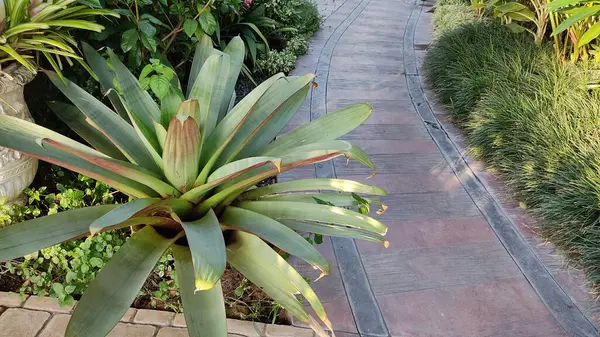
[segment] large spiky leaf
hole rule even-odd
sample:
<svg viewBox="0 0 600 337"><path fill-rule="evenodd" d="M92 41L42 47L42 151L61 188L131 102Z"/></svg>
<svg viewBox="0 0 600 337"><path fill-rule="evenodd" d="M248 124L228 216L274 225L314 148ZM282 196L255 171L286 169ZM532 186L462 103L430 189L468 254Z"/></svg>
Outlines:
<svg viewBox="0 0 600 337"><path fill-rule="evenodd" d="M277 220L289 220L312 221L326 223L332 223L372 231L376 233L383 234L387 233L387 227L382 223L368 216L344 208L332 206L308 203L281 201L244 201L236 204L236 206L266 215Z"/></svg>
<svg viewBox="0 0 600 337"><path fill-rule="evenodd" d="M359 197L359 200L355 194L329 193L313 192L309 193L294 193L272 194L262 196L256 200L263 201L289 201L324 204L331 204L334 206L344 207L353 206L359 206L362 202L366 202L369 204L374 204L378 206L377 214L382 214L387 210L388 206L378 200L370 198ZM237 199L242 199L241 196Z"/></svg>
<svg viewBox="0 0 600 337"><path fill-rule="evenodd" d="M129 308L150 273L162 255L172 244L176 238L167 239L156 232L152 226L146 226L132 236L113 256L96 276L78 303L66 330L65 337L105 337L119 321Z"/></svg>
<svg viewBox="0 0 600 337"><path fill-rule="evenodd" d="M127 160L118 148L107 138L99 131L87 122L85 115L76 107L72 105L59 102L48 102L48 105L53 112L74 131L97 150L112 158L123 160Z"/></svg>
<svg viewBox="0 0 600 337"><path fill-rule="evenodd" d="M302 153L312 151L339 151L343 152L345 157L349 159L352 159L368 167L375 173L376 168L374 164L366 153L358 146L346 141L340 140L331 140L329 141L317 142L299 146L285 150L281 149L274 151L270 151L276 156L291 155L297 152Z"/></svg>
<svg viewBox="0 0 600 337"><path fill-rule="evenodd" d="M44 139L42 143L45 149L56 149L75 156L79 159L83 159L89 163L95 165L95 170L106 170L116 175L117 179L119 176L126 178L150 188L154 192L163 197L178 196L181 194L172 186L162 180L160 176L141 167L127 162L105 157L94 156L49 139ZM115 180L115 175L111 177Z"/></svg>
<svg viewBox="0 0 600 337"><path fill-rule="evenodd" d="M291 220L281 220L280 223L296 231L310 233L339 237L370 241L382 244L386 249L389 245L389 242L382 235L368 231L338 225L313 222L306 222Z"/></svg>
<svg viewBox="0 0 600 337"><path fill-rule="evenodd" d="M212 40L208 34L203 34L200 40L197 44L188 80L188 84L187 95L189 97L193 86L195 83L199 73L202 67L206 61L213 53L213 44Z"/></svg>
<svg viewBox="0 0 600 337"><path fill-rule="evenodd" d="M44 217L30 220L0 229L0 261L6 261L32 253L49 246L86 235L89 231L89 226L93 221L114 209L118 205L100 205L79 209L69 210Z"/></svg>
<svg viewBox="0 0 600 337"><path fill-rule="evenodd" d="M124 120L129 121L129 117L123 105L119 96L114 88L115 73L108 65L107 61L92 47L88 43L82 43L83 51L86 60L89 65L98 78L103 91L111 102L115 110Z"/></svg>
<svg viewBox="0 0 600 337"><path fill-rule="evenodd" d="M167 131L163 152L163 161L166 178L178 189L183 192L190 189L198 175L201 141L201 137L198 125L194 119L188 116L177 115L172 120Z"/></svg>
<svg viewBox="0 0 600 337"><path fill-rule="evenodd" d="M211 132L215 129L218 120L221 101L225 98L229 103L229 97L224 97L225 89L229 72L230 58L226 53L219 55L212 55L205 61L191 90L188 99L193 99L199 101L200 107L201 119L198 121L203 139L206 139Z"/></svg>
<svg viewBox="0 0 600 337"><path fill-rule="evenodd" d="M201 337L205 336L222 337L227 337L227 326L224 300L220 281L216 283L214 287L208 290L200 291L195 291L195 287L194 266L191 252L189 248L184 246L174 245L172 249L175 257L175 266L187 328L190 337Z"/></svg>
<svg viewBox="0 0 600 337"><path fill-rule="evenodd" d="M333 331L322 305L314 292L301 275L265 243L256 236L235 230L232 234L231 242L227 247L227 261L253 283L261 288L278 303L288 310L299 319L312 328L321 336L325 337L329 336L322 328L304 309L294 295L299 292L310 304L322 321Z"/></svg>
<svg viewBox="0 0 600 337"><path fill-rule="evenodd" d="M284 158L281 166L273 168L266 166L257 167L227 182L227 184L223 184L217 188L217 192L198 206L198 210L201 214L209 209L218 205L222 206L226 206L230 204L242 193L259 182L267 178L292 169L332 159L343 154L339 152L337 153L309 153L301 154L291 157Z"/></svg>
<svg viewBox="0 0 600 337"><path fill-rule="evenodd" d="M47 72L48 76L61 92L71 100L89 119L93 126L97 128L118 147L129 160L154 172L160 173L161 171L156 164L143 143L139 138L133 127L107 107L88 93L70 81L66 80L67 84L63 84L55 73L51 72Z"/></svg>
<svg viewBox="0 0 600 337"><path fill-rule="evenodd" d="M236 158L242 158L251 156L264 148L287 124L305 99L309 89L309 84L315 76L311 74L296 78L281 78L261 96L249 117L238 131L221 155L217 162L217 166L221 166L226 163L233 161Z"/></svg>
<svg viewBox="0 0 600 337"><path fill-rule="evenodd" d="M301 236L292 230L273 219L264 215L237 207L228 206L220 217L222 225L228 228L245 231L260 237L278 247L289 254L294 255L304 260L321 271L322 275L329 274L330 270L329 265L323 256L309 243Z"/></svg>
<svg viewBox="0 0 600 337"><path fill-rule="evenodd" d="M233 97L235 93L234 91L237 80L241 70L245 54L245 47L244 43L240 37L237 36L232 39L224 50L224 53L228 54L230 63L229 68L229 74L221 103L218 121L221 121L225 116L227 114L231 99L226 99Z"/></svg>
<svg viewBox="0 0 600 337"><path fill-rule="evenodd" d="M279 167L282 159L271 157L252 157L230 163L220 168L210 175L206 183L198 186L185 193L182 198L195 203L199 202L204 195L211 190L224 183L259 167L268 165L273 168Z"/></svg>
<svg viewBox="0 0 600 337"><path fill-rule="evenodd" d="M30 122L14 117L6 115L0 115L0 145L18 150L31 156L75 171L106 183L131 196L140 197L157 196L158 194L148 187L90 162L77 155L56 148L51 144L58 143L67 146L71 149L76 149L79 153L98 158L110 159L103 154L86 146L61 135Z"/></svg>
<svg viewBox="0 0 600 337"><path fill-rule="evenodd" d="M261 153L265 155L280 152L295 147L311 143L317 140L321 142L330 140L334 140L348 133L363 123L371 115L372 107L366 103L360 103L343 108L327 114L305 125L299 127L279 137L265 148Z"/></svg>
<svg viewBox="0 0 600 337"><path fill-rule="evenodd" d="M240 200L251 200L270 194L286 192L320 190L330 190L334 191L360 193L376 195L386 195L387 193L384 189L371 185L358 182L352 180L328 178L312 178L310 179L303 179L295 180L273 184L254 189L244 193L240 196Z"/></svg>
<svg viewBox="0 0 600 337"><path fill-rule="evenodd" d="M157 198L145 198L143 199L139 199L133 200L114 209L101 217L100 217L90 224L89 229L90 233L93 235L105 229L127 220L143 209L161 200Z"/></svg>
<svg viewBox="0 0 600 337"><path fill-rule="evenodd" d="M255 107L256 103L265 92L269 88L280 78L284 75L278 73L262 83L250 93L243 98L217 126L206 140L201 156L201 166L203 168L196 182L197 185L204 183L219 157L240 128L244 125L245 120L247 120Z"/></svg>
<svg viewBox="0 0 600 337"><path fill-rule="evenodd" d="M226 263L225 244L219 221L213 210L209 210L206 215L198 220L189 222L182 222L188 244L191 250L194 267L195 283L195 289L199 291L211 289L219 280L225 269Z"/></svg>

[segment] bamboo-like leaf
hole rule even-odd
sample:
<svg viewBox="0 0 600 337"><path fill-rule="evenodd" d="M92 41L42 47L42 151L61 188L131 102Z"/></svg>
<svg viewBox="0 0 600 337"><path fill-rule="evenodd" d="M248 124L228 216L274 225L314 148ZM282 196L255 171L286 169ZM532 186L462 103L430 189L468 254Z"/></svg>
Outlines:
<svg viewBox="0 0 600 337"><path fill-rule="evenodd" d="M195 282L195 291L201 291L211 289L219 281L225 270L226 264L226 259L225 244L219 221L213 210L209 210L207 214L199 220L191 222L181 222L191 251L194 268Z"/></svg>
<svg viewBox="0 0 600 337"><path fill-rule="evenodd" d="M260 239L253 235L238 231L233 231L231 241L227 248L227 261L253 283L261 288L278 303L288 310L303 322L315 330L320 336L325 337L329 336L323 329L304 309L299 301L295 298L294 294L299 293L307 300L324 323L333 331L324 309L316 295L302 276L279 255Z"/></svg>
<svg viewBox="0 0 600 337"><path fill-rule="evenodd" d="M113 256L96 276L78 303L66 330L65 337L103 337L107 335L125 314L149 275L162 255L174 242L177 237L172 239L166 239L159 234L150 226L146 226L131 237Z"/></svg>
<svg viewBox="0 0 600 337"><path fill-rule="evenodd" d="M175 268L181 296L187 328L190 337L200 337L204 336L221 337L227 337L227 325L224 300L220 281L216 283L214 287L208 290L200 291L195 291L194 264L193 266L192 255L188 247L173 245L173 251L175 259Z"/></svg>
<svg viewBox="0 0 600 337"><path fill-rule="evenodd" d="M244 193L240 196L240 200L251 200L259 198L263 196L276 193L301 191L322 190L330 190L334 191L359 193L377 195L385 195L388 193L384 189L371 185L358 182L351 180L327 178L312 178L310 179L305 179L295 180L273 184L257 188Z"/></svg>
<svg viewBox="0 0 600 337"><path fill-rule="evenodd" d="M118 94L114 89L114 83L115 75L114 71L110 69L106 60L92 47L88 44L84 42L82 45L83 52L86 60L97 77L103 92L109 99L115 110L125 121L130 122L128 114Z"/></svg>
<svg viewBox="0 0 600 337"><path fill-rule="evenodd" d="M55 214L22 222L0 229L0 261L6 261L26 255L47 247L69 240L87 235L89 231L89 226L93 221L114 209L118 205L102 205L84 208L69 210Z"/></svg>
<svg viewBox="0 0 600 337"><path fill-rule="evenodd" d="M141 139L139 139L134 128L111 110L78 86L67 80L67 86L63 85L54 73L47 72L48 76L57 87L62 92L88 117L90 123L97 128L118 147L125 156L132 162L157 173L162 172L156 164Z"/></svg>
<svg viewBox="0 0 600 337"><path fill-rule="evenodd" d="M600 22L595 22L592 26L588 28L580 39L578 43L579 47L583 46L589 43L600 36Z"/></svg>
<svg viewBox="0 0 600 337"><path fill-rule="evenodd" d="M126 160L126 159L116 146L99 131L86 122L86 117L78 108L72 105L59 102L48 102L49 108L64 122L74 131L96 149L110 157L121 160Z"/></svg>
<svg viewBox="0 0 600 337"><path fill-rule="evenodd" d="M9 45L7 44L5 45L0 45L0 51L2 51L9 55L11 57L20 64L35 74L36 73L37 73L36 69L27 59L22 56Z"/></svg>
<svg viewBox="0 0 600 337"><path fill-rule="evenodd" d="M11 28L6 30L4 34L7 39L16 35L22 34L26 32L33 31L45 30L50 29L49 25L45 23L24 23L14 26L16 25L11 25ZM5 43L4 47L8 46Z"/></svg>
<svg viewBox="0 0 600 337"><path fill-rule="evenodd" d="M201 142L201 135L196 121L188 116L183 116L177 115L172 120L167 131L163 152L163 162L165 170L165 176L176 188L182 192L188 191L192 186L198 174Z"/></svg>
<svg viewBox="0 0 600 337"><path fill-rule="evenodd" d="M360 103L340 109L325 115L305 125L299 127L279 137L265 148L261 153L264 155L280 152L284 149L288 149L299 146L308 144L317 140L323 142L323 141L334 140L348 133L360 125L371 115L372 107L368 104L364 103Z"/></svg>
<svg viewBox="0 0 600 337"><path fill-rule="evenodd" d="M107 213L90 224L89 229L90 233L93 235L97 234L105 228L110 227L125 221L134 216L137 212L161 200L157 198L145 198L143 199L139 199L133 200L114 209Z"/></svg>
<svg viewBox="0 0 600 337"><path fill-rule="evenodd" d="M33 36L29 38L24 40L25 41L29 42L31 41L38 42L54 47L58 48L71 53L75 53L74 49L68 45L62 42L57 39L50 38L43 36Z"/></svg>
<svg viewBox="0 0 600 337"><path fill-rule="evenodd" d="M28 0L13 0L15 1L10 0L10 4L7 9L8 9L7 14L9 15L8 26L12 28L18 25L26 18L25 14L30 1Z"/></svg>
<svg viewBox="0 0 600 337"><path fill-rule="evenodd" d="M234 91L237 80L241 70L245 54L245 47L244 43L240 37L237 36L232 39L224 50L225 53L229 55L230 64L229 67L229 76L225 87L220 109L218 121L221 121L227 113L231 100L226 99L234 96L235 92Z"/></svg>
<svg viewBox="0 0 600 337"><path fill-rule="evenodd" d="M48 25L52 27L64 27L73 28L92 31L98 32L102 32L104 30L104 26L89 21L83 20L79 20L72 19L68 20L56 20L43 22Z"/></svg>
<svg viewBox="0 0 600 337"><path fill-rule="evenodd" d="M551 36L555 36L560 33L572 26L574 24L593 15L597 14L600 10L600 5L597 5L589 7L583 7L576 13L570 17L567 18L558 25L552 32Z"/></svg>
<svg viewBox="0 0 600 337"><path fill-rule="evenodd" d="M550 10L557 10L558 8L565 7L581 3L583 1L581 0L553 0L547 4L547 8Z"/></svg>
<svg viewBox="0 0 600 337"><path fill-rule="evenodd" d="M207 183L198 186L185 193L185 194L180 197L195 203L199 202L204 195L211 190L224 183L254 169L259 167L268 165L274 168L279 167L281 161L279 158L269 157L252 157L230 163L222 167L209 176Z"/></svg>
<svg viewBox="0 0 600 337"><path fill-rule="evenodd" d="M229 206L225 210L220 216L220 220L224 227L248 232L262 238L286 252L302 259L321 271L321 277L330 273L330 266L323 256L309 243L301 236L287 227L267 216L241 208Z"/></svg>
<svg viewBox="0 0 600 337"><path fill-rule="evenodd" d="M201 167L203 167L201 173L196 181L197 185L204 183L211 172L213 167L223 151L236 134L239 129L243 126L245 121L249 118L256 105L259 98L280 78L284 76L281 74L276 74L262 83L250 93L243 98L217 126L208 138L207 138L201 154Z"/></svg>
<svg viewBox="0 0 600 337"><path fill-rule="evenodd" d="M228 79L230 58L226 53L221 55L212 55L205 61L191 90L188 99L193 99L198 101L200 105L201 119L198 121L203 139L206 139L210 133L214 130L217 124L222 100L225 99L229 102L229 96L224 96L225 87Z"/></svg>
<svg viewBox="0 0 600 337"><path fill-rule="evenodd" d="M366 215L360 214L354 211L339 207L308 203L281 201L245 201L236 204L236 206L242 208L266 215L277 220L288 220L311 221L326 223L332 223L370 231L380 234L385 234L388 228L382 223Z"/></svg>
<svg viewBox="0 0 600 337"><path fill-rule="evenodd" d="M110 59L123 97L130 112L138 118L145 127L149 129L153 128L152 120L159 121L161 120L161 113L158 106L151 97L148 92L142 90L138 80L110 49L109 51Z"/></svg>
<svg viewBox="0 0 600 337"><path fill-rule="evenodd" d="M199 73L202 67L206 61L213 53L213 44L212 40L208 34L203 34L200 40L197 44L191 68L189 76L188 83L187 96L189 97L192 89L195 83Z"/></svg>

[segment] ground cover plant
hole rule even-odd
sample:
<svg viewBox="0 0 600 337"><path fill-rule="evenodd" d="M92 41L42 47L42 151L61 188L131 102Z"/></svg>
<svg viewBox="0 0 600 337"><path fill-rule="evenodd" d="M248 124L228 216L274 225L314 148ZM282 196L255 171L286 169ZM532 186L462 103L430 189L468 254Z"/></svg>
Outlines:
<svg viewBox="0 0 600 337"><path fill-rule="evenodd" d="M332 179L307 179L254 187L263 180L294 168L344 156L374 169L373 163L359 147L337 139L361 124L370 115L371 107L363 103L338 110L273 140L301 106L311 86L314 75L295 76L273 75L235 105L234 89L244 58L244 42L235 37L221 53L210 43L200 43L196 51L185 97L173 96L157 105L117 56L109 52L110 64L88 44L83 48L88 62L94 70L114 107L113 111L70 81L65 86L55 73L47 72L50 79L75 105L51 102L52 109L94 149L32 123L8 116L0 116L0 144L19 150L40 159L63 166L110 185L134 200L120 206L109 204L71 210L9 226L0 230L0 260L8 260L34 252L53 244L89 234L96 236L107 230L132 227L134 233L104 265L79 301L66 332L67 336L105 336L123 315L162 255L170 248L173 252L179 288L189 333L193 336L227 336L225 312L220 280L228 263L323 337L328 335L323 329L332 327L320 302L306 281L269 244L306 261L325 274L330 270L327 262L309 242L295 231L364 239L388 245L383 236L387 229L382 223L364 214L364 206L358 212L343 207L379 202L361 197L354 193L384 195L385 191L377 187L348 180ZM176 75L169 79L157 75L156 85L183 90ZM298 292L312 306L320 322L307 312L296 296ZM335 191L318 193L314 190Z"/></svg>
<svg viewBox="0 0 600 337"><path fill-rule="evenodd" d="M600 239L597 228L600 215L600 172L597 167L600 157L600 134L598 130L600 119L600 94L589 85L594 82L594 64L582 62L576 65L568 64L554 52L552 43L537 43L530 33L516 34L508 27L491 19L475 23L469 23L439 32L439 36L429 49L424 64L427 81L439 100L447 107L450 115L464 130L472 153L501 174L520 204L539 219L539 232L569 257L571 262L587 272L594 294L598 295L600 287ZM435 15L444 15L444 10Z"/></svg>

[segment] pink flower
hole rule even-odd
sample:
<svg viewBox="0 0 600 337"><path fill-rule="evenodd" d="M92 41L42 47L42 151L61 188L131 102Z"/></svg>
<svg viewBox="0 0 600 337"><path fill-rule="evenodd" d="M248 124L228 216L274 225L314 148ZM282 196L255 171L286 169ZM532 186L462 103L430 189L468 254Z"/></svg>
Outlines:
<svg viewBox="0 0 600 337"><path fill-rule="evenodd" d="M254 0L244 0L243 5L246 8L250 7L252 5L253 1Z"/></svg>

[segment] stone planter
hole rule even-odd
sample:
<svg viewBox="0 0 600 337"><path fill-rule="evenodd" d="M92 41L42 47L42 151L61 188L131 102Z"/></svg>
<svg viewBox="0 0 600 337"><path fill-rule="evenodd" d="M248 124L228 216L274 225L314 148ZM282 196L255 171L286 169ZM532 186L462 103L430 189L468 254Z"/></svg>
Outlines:
<svg viewBox="0 0 600 337"><path fill-rule="evenodd" d="M34 178L38 167L38 161L21 153L8 148L0 147L0 198L7 198L9 203L18 203L23 201L22 191L30 185ZM23 92L25 84L29 83L35 76L26 69L19 66L20 67L7 68L6 72L9 76L4 75L0 77L0 114L13 116L33 122L31 115L26 105Z"/></svg>

